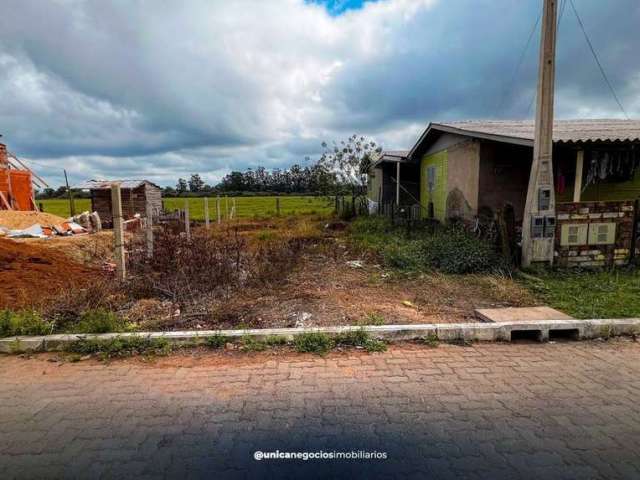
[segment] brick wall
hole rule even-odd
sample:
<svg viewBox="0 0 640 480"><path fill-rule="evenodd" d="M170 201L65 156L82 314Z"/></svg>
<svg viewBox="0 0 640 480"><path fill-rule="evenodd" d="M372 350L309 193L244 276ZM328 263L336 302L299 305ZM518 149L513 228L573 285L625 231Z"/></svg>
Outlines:
<svg viewBox="0 0 640 480"><path fill-rule="evenodd" d="M595 202L561 203L556 206L557 223L555 253L555 261L559 266L578 267L600 267L625 264L629 262L634 215L634 201L622 201L620 202ZM616 223L615 242L610 245L585 245L561 246L561 240L562 226L568 224L591 224L594 223Z"/></svg>

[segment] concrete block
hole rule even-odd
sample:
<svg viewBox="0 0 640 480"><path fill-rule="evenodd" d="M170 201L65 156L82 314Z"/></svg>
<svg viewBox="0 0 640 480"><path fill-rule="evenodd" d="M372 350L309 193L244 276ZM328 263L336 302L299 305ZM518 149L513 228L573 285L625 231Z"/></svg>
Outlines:
<svg viewBox="0 0 640 480"><path fill-rule="evenodd" d="M580 214L571 214L570 217L571 220L584 220L588 219L588 215Z"/></svg>
<svg viewBox="0 0 640 480"><path fill-rule="evenodd" d="M619 214L619 212L606 212L602 214L602 218L609 219L614 218L618 218Z"/></svg>
<svg viewBox="0 0 640 480"><path fill-rule="evenodd" d="M590 214L589 215L589 219L598 219L602 218L602 214L600 213L592 213Z"/></svg>
<svg viewBox="0 0 640 480"><path fill-rule="evenodd" d="M568 214L558 214L557 216L557 220L560 221L564 220L568 220L570 219L570 215Z"/></svg>

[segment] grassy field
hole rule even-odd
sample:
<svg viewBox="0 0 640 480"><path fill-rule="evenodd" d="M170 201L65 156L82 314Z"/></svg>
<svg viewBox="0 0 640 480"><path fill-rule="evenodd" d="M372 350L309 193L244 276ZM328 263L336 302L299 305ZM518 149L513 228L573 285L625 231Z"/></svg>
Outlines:
<svg viewBox="0 0 640 480"><path fill-rule="evenodd" d="M261 196L257 197L222 197L220 203L221 217L226 218L227 207L230 212L235 200L236 218L263 218L276 215L276 198L280 199L280 215L303 214L329 214L333 209L334 201L323 197L297 196ZM69 205L67 200L56 199L36 201L38 204L43 203L44 211L64 217L69 217ZM193 220L204 220L204 198L188 198L190 215ZM184 208L186 198L164 198L163 202L165 210L169 211ZM77 212L85 211L90 209L90 199L76 199L75 203ZM216 198L209 198L209 211L211 220L216 219Z"/></svg>
<svg viewBox="0 0 640 480"><path fill-rule="evenodd" d="M526 284L537 296L547 304L576 318L615 318L636 317L640 316L640 273L636 270L617 270L600 272L581 272L561 271L544 273L536 272L541 281L526 280Z"/></svg>

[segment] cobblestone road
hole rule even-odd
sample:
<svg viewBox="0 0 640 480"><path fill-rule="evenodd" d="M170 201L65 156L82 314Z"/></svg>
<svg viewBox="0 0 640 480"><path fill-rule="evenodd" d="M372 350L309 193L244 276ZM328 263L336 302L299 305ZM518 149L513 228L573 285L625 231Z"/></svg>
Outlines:
<svg viewBox="0 0 640 480"><path fill-rule="evenodd" d="M463 347L444 345L434 348L403 345L382 354L336 353L323 358L308 355L204 353L174 356L145 363L140 358L103 364L96 361L57 364L40 355L33 358L0 357L0 478L239 478L263 476L327 478L332 477L395 478L405 476L420 478L640 478L640 344L620 340L602 343L530 344L486 344ZM387 460L270 460L254 461L254 451L352 451L387 451Z"/></svg>

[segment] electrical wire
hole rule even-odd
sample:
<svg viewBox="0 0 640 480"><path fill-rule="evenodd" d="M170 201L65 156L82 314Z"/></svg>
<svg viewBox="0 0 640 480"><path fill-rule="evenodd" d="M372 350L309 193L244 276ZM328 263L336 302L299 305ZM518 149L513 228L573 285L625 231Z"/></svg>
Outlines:
<svg viewBox="0 0 640 480"><path fill-rule="evenodd" d="M531 30L526 43L522 51L513 73L512 77L509 83L504 95L502 96L498 111L503 111L505 104L506 100L511 94L515 85L516 78L523 63L527 52L542 16L542 9L538 14L537 18Z"/></svg>
<svg viewBox="0 0 640 480"><path fill-rule="evenodd" d="M577 20L586 40L587 44L601 73L605 82L609 89L618 106L626 118L629 121L629 117L620 100L616 93L614 88L607 75L598 57L594 47L586 31L585 27L573 1L574 0L569 0L570 3Z"/></svg>

